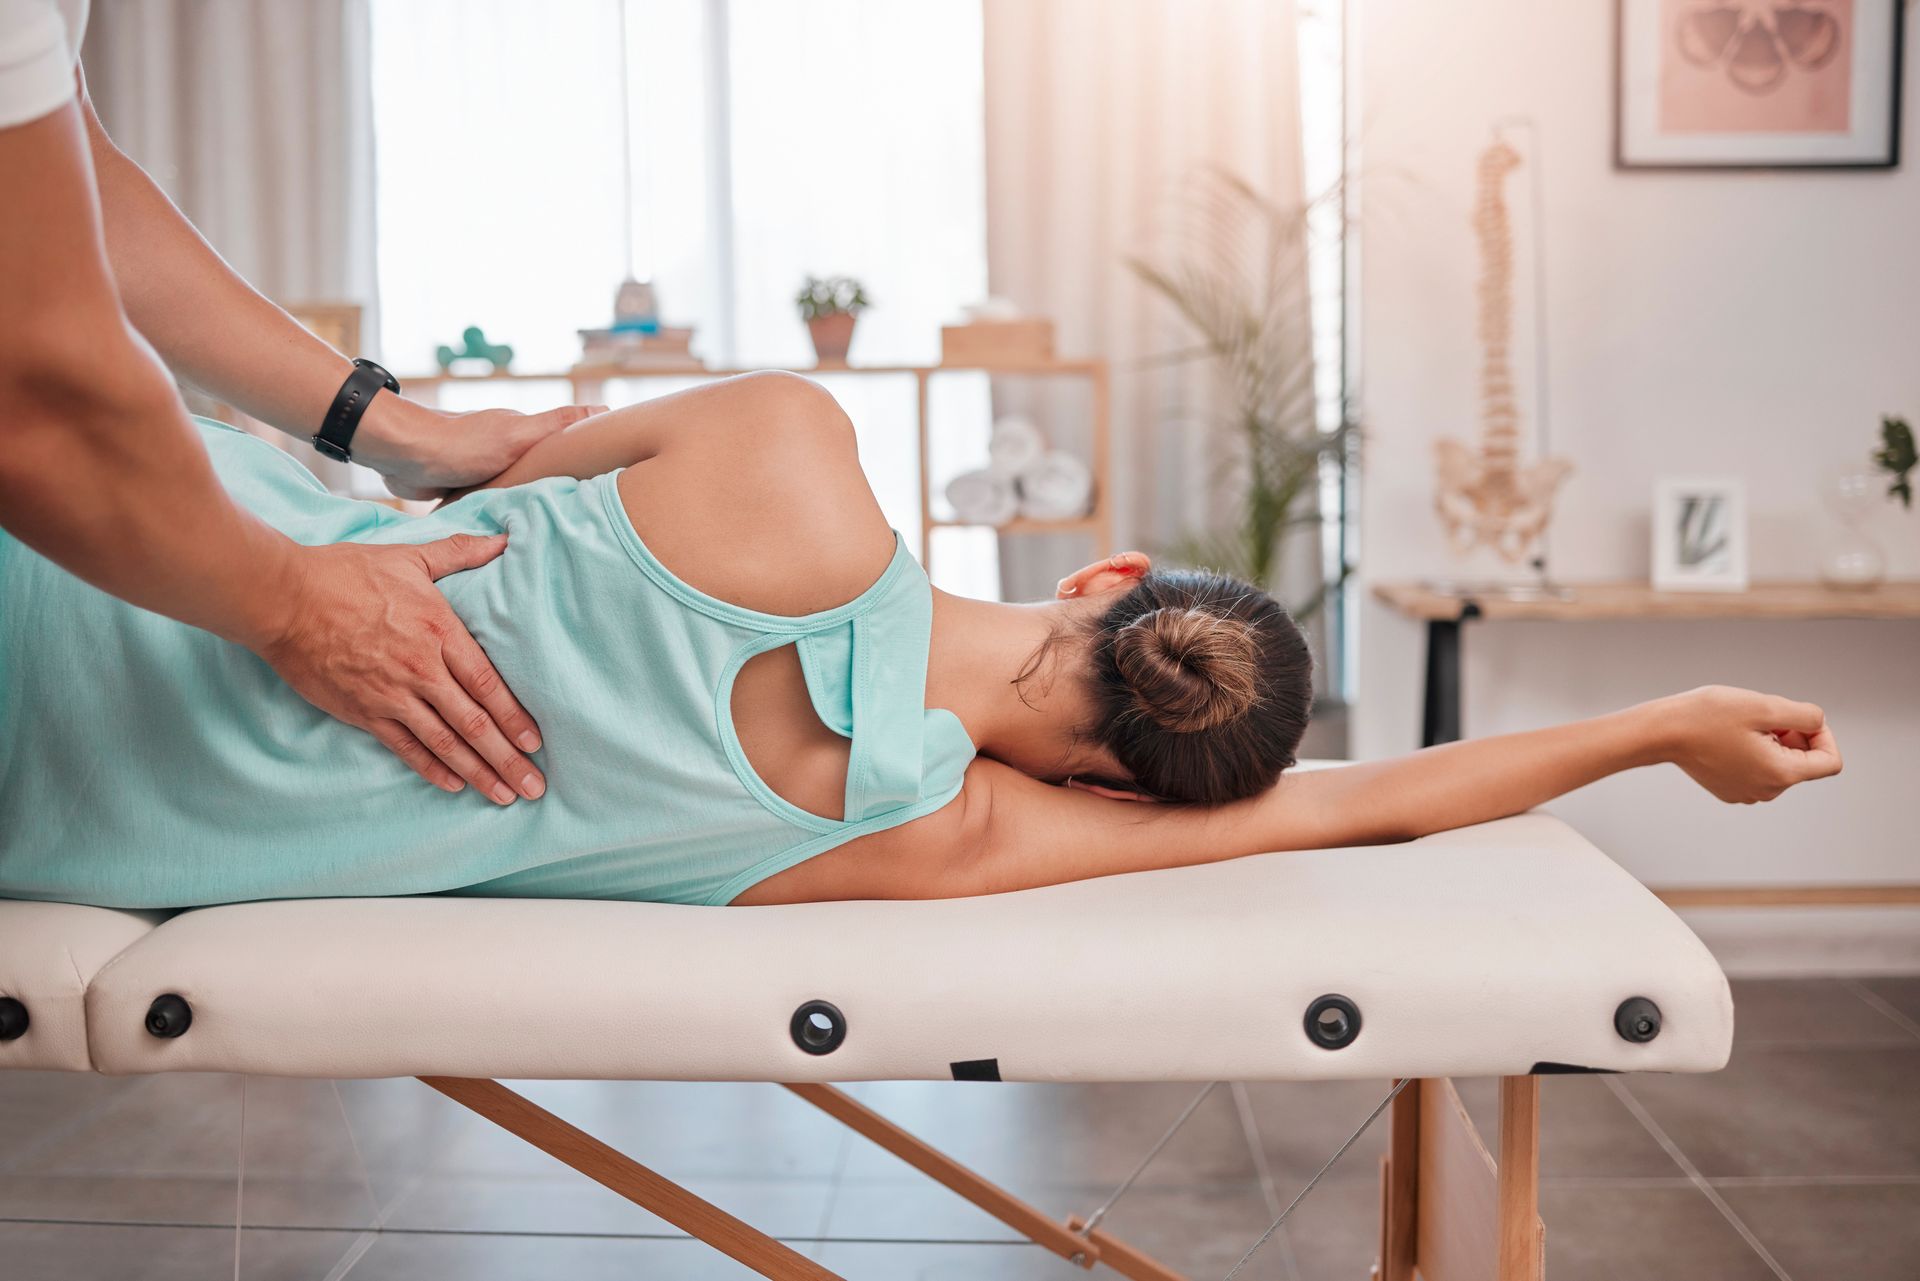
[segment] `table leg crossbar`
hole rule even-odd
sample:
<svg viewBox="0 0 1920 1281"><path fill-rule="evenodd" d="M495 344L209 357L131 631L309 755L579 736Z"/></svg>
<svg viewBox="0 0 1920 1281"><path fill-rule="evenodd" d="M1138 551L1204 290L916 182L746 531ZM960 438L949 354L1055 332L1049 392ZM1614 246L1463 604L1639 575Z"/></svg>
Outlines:
<svg viewBox="0 0 1920 1281"><path fill-rule="evenodd" d="M844 1279L493 1080L422 1076L427 1085L772 1281L839 1281ZM1059 1222L904 1130L831 1085L795 1084L786 1088L1007 1224L1035 1243L1088 1269L1101 1262L1131 1281L1186 1281L1182 1276L1096 1227L1081 1233L1079 1221Z"/></svg>
<svg viewBox="0 0 1920 1281"><path fill-rule="evenodd" d="M834 1086L794 1083L786 1088L1041 1246L1085 1269L1101 1263L1133 1281L1185 1281L1180 1275L1104 1231L1077 1218L1061 1223L891 1122Z"/></svg>
<svg viewBox="0 0 1920 1281"><path fill-rule="evenodd" d="M1231 1281L1388 1106L1395 1104L1393 1140L1383 1168L1383 1249L1374 1275L1382 1281L1410 1281L1417 1270L1439 1281L1492 1275L1503 1281L1540 1281L1542 1235L1537 1214L1537 1080L1525 1076L1502 1081L1501 1159L1497 1166L1476 1139L1449 1081L1427 1082L1401 1100L1409 1081L1400 1080L1226 1274ZM421 1076L424 1083L772 1281L844 1281L839 1276L493 1080ZM1181 1275L1101 1229L1100 1221L1211 1092L1211 1084L1196 1097L1130 1176L1094 1214L1057 1221L829 1084L790 1084L787 1089L1051 1252L1087 1270L1100 1263L1132 1281L1185 1281ZM1487 1250L1463 1249L1472 1264L1462 1267L1451 1235L1426 1243L1445 1201L1473 1201L1466 1218L1483 1227ZM1441 1177L1447 1165L1463 1163L1469 1174ZM1452 1117L1445 1129L1435 1129L1435 1117Z"/></svg>
<svg viewBox="0 0 1920 1281"><path fill-rule="evenodd" d="M495 1081L484 1079L421 1077L427 1085L650 1212L773 1281L844 1281L836 1274L690 1192Z"/></svg>

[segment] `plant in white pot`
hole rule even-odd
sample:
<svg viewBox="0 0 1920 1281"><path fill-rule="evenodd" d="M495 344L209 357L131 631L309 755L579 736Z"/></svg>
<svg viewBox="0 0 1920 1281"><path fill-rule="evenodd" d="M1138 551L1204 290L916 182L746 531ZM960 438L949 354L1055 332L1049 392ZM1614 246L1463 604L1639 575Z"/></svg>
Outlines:
<svg viewBox="0 0 1920 1281"><path fill-rule="evenodd" d="M809 276L796 299L802 319L806 322L819 365L845 364L858 315L871 304L859 281L847 276L821 277Z"/></svg>

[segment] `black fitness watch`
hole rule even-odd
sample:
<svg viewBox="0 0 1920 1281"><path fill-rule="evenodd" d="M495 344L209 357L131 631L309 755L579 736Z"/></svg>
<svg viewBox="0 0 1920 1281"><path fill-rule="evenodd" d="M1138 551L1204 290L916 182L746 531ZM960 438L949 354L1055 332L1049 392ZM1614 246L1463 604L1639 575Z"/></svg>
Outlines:
<svg viewBox="0 0 1920 1281"><path fill-rule="evenodd" d="M376 394L382 389L399 394L400 384L386 369L365 358L355 358L353 371L344 382L328 410L320 430L310 439L314 448L324 456L342 462L351 462L351 441L364 414Z"/></svg>

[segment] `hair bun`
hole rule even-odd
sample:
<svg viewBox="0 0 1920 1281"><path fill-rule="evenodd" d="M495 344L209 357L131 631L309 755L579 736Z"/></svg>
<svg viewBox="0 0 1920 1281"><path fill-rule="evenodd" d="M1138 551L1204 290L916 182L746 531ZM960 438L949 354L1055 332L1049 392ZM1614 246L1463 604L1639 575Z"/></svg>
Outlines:
<svg viewBox="0 0 1920 1281"><path fill-rule="evenodd" d="M1245 714L1258 701L1255 637L1247 623L1200 609L1174 606L1155 609L1124 625L1114 637L1113 658L1140 712L1171 732L1186 733L1206 731Z"/></svg>

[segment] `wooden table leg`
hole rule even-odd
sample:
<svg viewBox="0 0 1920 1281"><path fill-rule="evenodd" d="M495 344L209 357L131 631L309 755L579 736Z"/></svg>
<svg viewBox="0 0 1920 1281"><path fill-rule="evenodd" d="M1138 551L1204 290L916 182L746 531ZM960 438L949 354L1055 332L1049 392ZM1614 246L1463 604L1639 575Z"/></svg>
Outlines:
<svg viewBox="0 0 1920 1281"><path fill-rule="evenodd" d="M1537 1077L1503 1077L1500 1089L1501 1125L1498 1162L1476 1131L1452 1081L1442 1078L1423 1080L1397 1098L1389 1154L1383 1161L1380 1261L1374 1274L1378 1281L1411 1281L1428 1277L1444 1281L1544 1281L1544 1232L1538 1216L1538 1154L1539 1090Z"/></svg>
<svg viewBox="0 0 1920 1281"><path fill-rule="evenodd" d="M1381 1281L1414 1281L1418 1196L1421 1088L1417 1081L1395 1098L1390 1115L1389 1150L1382 1163L1382 1217L1378 1275Z"/></svg>
<svg viewBox="0 0 1920 1281"><path fill-rule="evenodd" d="M1498 1281L1542 1281L1544 1270L1544 1234L1538 1215L1539 1148L1539 1077L1515 1076L1500 1079L1500 1122L1498 1172L1499 1262Z"/></svg>
<svg viewBox="0 0 1920 1281"><path fill-rule="evenodd" d="M762 1275L775 1281L844 1281L837 1275L522 1097L493 1080L421 1076L423 1083Z"/></svg>

